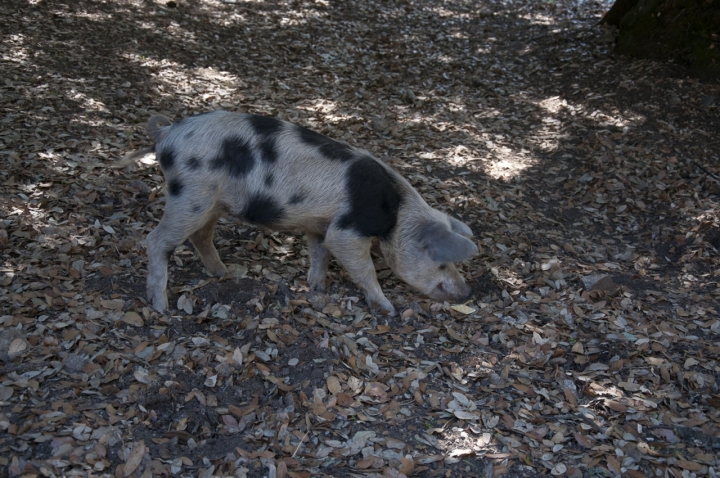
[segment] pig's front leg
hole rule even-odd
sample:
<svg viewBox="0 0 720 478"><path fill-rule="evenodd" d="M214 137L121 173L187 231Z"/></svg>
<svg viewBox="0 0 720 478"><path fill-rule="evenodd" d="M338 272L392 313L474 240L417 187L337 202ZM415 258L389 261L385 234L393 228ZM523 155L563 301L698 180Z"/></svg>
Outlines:
<svg viewBox="0 0 720 478"><path fill-rule="evenodd" d="M395 315L395 309L391 302L385 296L378 282L370 251L373 242L367 238L360 237L353 231L331 227L326 234L324 243L326 248L333 254L350 275L353 281L364 291L368 304L372 307L376 304L380 309L385 310L391 315Z"/></svg>
<svg viewBox="0 0 720 478"><path fill-rule="evenodd" d="M223 277L228 273L227 267L223 264L213 243L214 229L218 219L217 217L212 217L205 225L196 231L190 236L190 240L196 249L206 269L212 276Z"/></svg>
<svg viewBox="0 0 720 478"><path fill-rule="evenodd" d="M323 243L324 239L323 236L307 233L310 259L310 269L308 275L308 282L311 288L315 290L324 290L327 271L331 255Z"/></svg>

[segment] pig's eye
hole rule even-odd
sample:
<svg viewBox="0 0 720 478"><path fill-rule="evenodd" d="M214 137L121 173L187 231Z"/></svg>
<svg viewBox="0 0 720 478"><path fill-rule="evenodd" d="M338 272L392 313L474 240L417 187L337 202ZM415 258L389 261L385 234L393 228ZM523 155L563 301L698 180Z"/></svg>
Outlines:
<svg viewBox="0 0 720 478"><path fill-rule="evenodd" d="M444 293L445 291L443 284L444 283L439 283L436 287L436 289L440 292Z"/></svg>
<svg viewBox="0 0 720 478"><path fill-rule="evenodd" d="M446 264L442 264L437 268L442 271L447 269L447 265Z"/></svg>

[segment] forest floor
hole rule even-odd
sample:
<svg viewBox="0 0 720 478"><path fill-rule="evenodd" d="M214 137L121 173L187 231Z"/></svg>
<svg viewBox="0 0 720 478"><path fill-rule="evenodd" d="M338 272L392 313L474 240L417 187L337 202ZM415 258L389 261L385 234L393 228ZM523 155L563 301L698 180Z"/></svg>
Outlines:
<svg viewBox="0 0 720 478"><path fill-rule="evenodd" d="M575 1L364 0L360 1L79 0L75 1L4 0L0 6L0 409L0 476L231 476L266 477L715 476L720 468L720 259L720 84L697 82L676 64L630 60L613 54L613 35L596 26L609 2ZM216 109L268 114L297 123L372 152L406 177L432 205L470 224L481 253L459 267L475 291L465 304L437 303L411 290L378 261L380 283L399 313L395 318L374 313L344 272L333 261L326 293L309 292L306 280L308 254L303 235L262 230L228 219L219 224L215 243L234 274L223 281L208 277L189 243L171 257L168 315L155 313L144 298L147 260L143 241L162 216L164 188L159 166L149 160L130 172L109 167L126 153L152 145L143 125L157 112L176 119Z"/></svg>

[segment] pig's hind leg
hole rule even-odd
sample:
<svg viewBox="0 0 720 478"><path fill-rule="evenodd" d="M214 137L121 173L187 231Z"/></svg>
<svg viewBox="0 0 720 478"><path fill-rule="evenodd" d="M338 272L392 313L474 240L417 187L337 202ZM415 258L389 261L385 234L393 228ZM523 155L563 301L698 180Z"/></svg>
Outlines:
<svg viewBox="0 0 720 478"><path fill-rule="evenodd" d="M308 282L311 288L315 290L324 290L327 271L331 255L330 252L323 243L324 239L322 236L310 233L307 233L310 259L310 269L308 275Z"/></svg>
<svg viewBox="0 0 720 478"><path fill-rule="evenodd" d="M373 242L368 238L360 237L353 231L349 229L341 229L331 226L326 234L324 242L325 246L340 263L350 275L353 281L364 291L368 304L372 307L376 304L380 309L388 311L392 315L396 314L394 307L384 294L379 284L370 252Z"/></svg>
<svg viewBox="0 0 720 478"><path fill-rule="evenodd" d="M209 220L199 229L190 235L190 240L196 249L205 267L211 275L222 277L228 273L228 269L222 262L212 241L215 226L219 216L214 216Z"/></svg>
<svg viewBox="0 0 720 478"><path fill-rule="evenodd" d="M169 196L164 214L159 224L147 237L148 267L148 274L146 290L148 299L157 311L162 312L167 309L168 303L166 291L168 278L168 263L173 251L190 236L198 250L203 261L210 272L217 273L224 268L212 243L212 234L216 219L208 220L216 216L209 210L201 211Z"/></svg>

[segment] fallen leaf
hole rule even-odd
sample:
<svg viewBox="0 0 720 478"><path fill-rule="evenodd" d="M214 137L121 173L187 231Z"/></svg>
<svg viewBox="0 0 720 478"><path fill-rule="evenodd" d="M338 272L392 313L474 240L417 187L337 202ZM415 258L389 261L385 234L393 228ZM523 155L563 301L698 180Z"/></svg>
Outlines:
<svg viewBox="0 0 720 478"><path fill-rule="evenodd" d="M26 341L22 338L16 338L12 342L8 348L7 354L11 359L17 357L27 349L27 345Z"/></svg>
<svg viewBox="0 0 720 478"><path fill-rule="evenodd" d="M182 294L178 299L177 304L178 309L183 311L187 314L191 314L193 311L193 300L189 298L186 294Z"/></svg>
<svg viewBox="0 0 720 478"><path fill-rule="evenodd" d="M123 476L128 477L137 470L143 459L147 450L145 446L144 441L140 440L134 444L132 451L129 456L122 468Z"/></svg>
<svg viewBox="0 0 720 478"><path fill-rule="evenodd" d="M123 322L133 326L140 327L144 326L144 321L141 316L137 312L129 311L124 314L123 318Z"/></svg>
<svg viewBox="0 0 720 478"><path fill-rule="evenodd" d="M401 465L399 469L400 473L407 477L411 476L415 469L415 465L414 461L405 457L400 457Z"/></svg>
<svg viewBox="0 0 720 478"><path fill-rule="evenodd" d="M456 304L458 305L453 305L452 304L451 309L463 314L468 315L469 315L476 312L476 310L471 307L464 304Z"/></svg>
<svg viewBox="0 0 720 478"><path fill-rule="evenodd" d="M581 433L575 432L574 436L577 442L583 447L588 449L592 449L593 448L593 444L591 440L585 435Z"/></svg>
<svg viewBox="0 0 720 478"><path fill-rule="evenodd" d="M334 376L330 375L326 381L327 387L331 394L335 395L339 394L342 390L342 387L338 378Z"/></svg>

